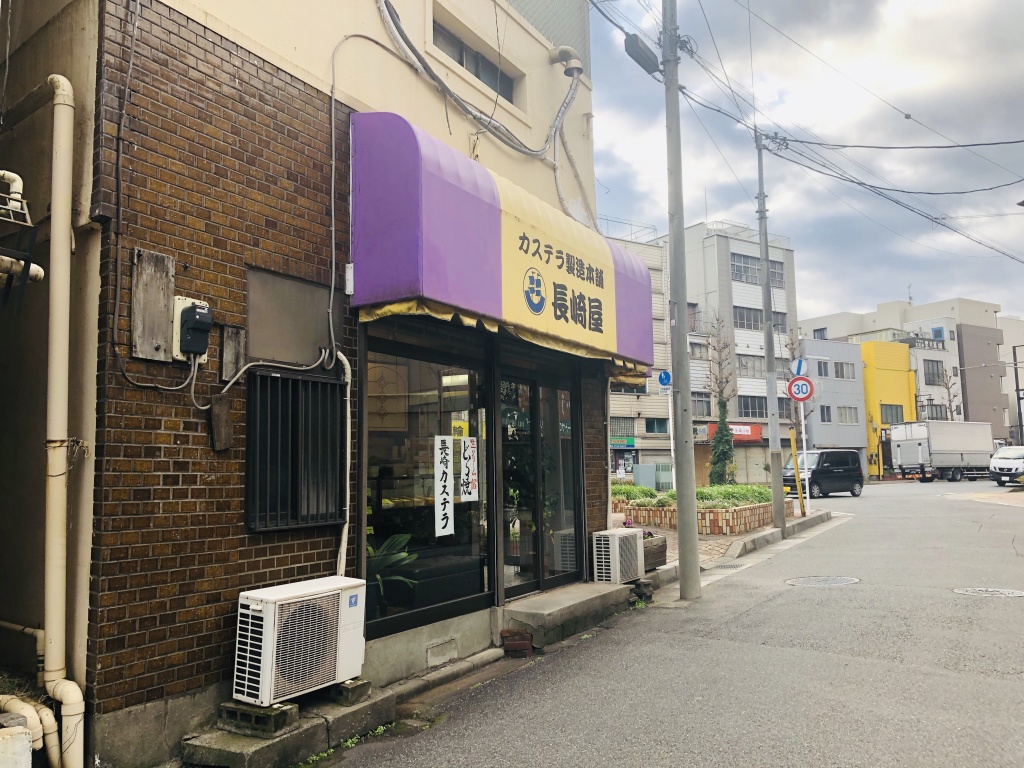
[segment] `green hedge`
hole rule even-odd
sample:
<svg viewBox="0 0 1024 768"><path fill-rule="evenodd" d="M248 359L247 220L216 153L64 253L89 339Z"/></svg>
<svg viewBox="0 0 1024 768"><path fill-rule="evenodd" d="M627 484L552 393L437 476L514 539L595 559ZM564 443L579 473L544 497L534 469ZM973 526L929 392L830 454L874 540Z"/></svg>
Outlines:
<svg viewBox="0 0 1024 768"><path fill-rule="evenodd" d="M696 488L696 497L699 502L725 502L729 506L740 506L771 502L771 489L764 486L758 485L744 485L732 484Z"/></svg>
<svg viewBox="0 0 1024 768"><path fill-rule="evenodd" d="M613 485L611 492L611 497L624 499L632 501L640 499L651 499L655 498L659 495L655 489L643 486L629 485Z"/></svg>

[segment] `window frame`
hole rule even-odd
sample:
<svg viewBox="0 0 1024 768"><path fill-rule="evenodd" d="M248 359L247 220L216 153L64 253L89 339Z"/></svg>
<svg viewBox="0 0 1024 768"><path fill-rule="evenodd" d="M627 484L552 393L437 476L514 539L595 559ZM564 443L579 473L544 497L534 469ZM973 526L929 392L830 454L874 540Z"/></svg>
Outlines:
<svg viewBox="0 0 1024 768"><path fill-rule="evenodd" d="M785 266L784 262L777 261L769 259L769 274L770 284L772 288L783 290L785 289Z"/></svg>
<svg viewBox="0 0 1024 768"><path fill-rule="evenodd" d="M691 407L694 418L702 418L709 419L713 418L713 406L710 392L691 391Z"/></svg>
<svg viewBox="0 0 1024 768"><path fill-rule="evenodd" d="M901 404L888 404L880 403L880 417L883 424L889 424L904 423L904 406ZM898 418L894 420L886 418L887 408L890 416L898 414Z"/></svg>
<svg viewBox="0 0 1024 768"><path fill-rule="evenodd" d="M832 424L832 418L831 405L819 405L819 422L823 424Z"/></svg>
<svg viewBox="0 0 1024 768"><path fill-rule="evenodd" d="M503 70L486 55L474 49L448 28L434 20L431 40L438 49L458 64L476 79L510 104L515 105L515 78ZM484 64L497 73L497 83L490 82L484 75L493 75L492 71L484 73ZM458 55L452 55L456 48Z"/></svg>
<svg viewBox="0 0 1024 768"><path fill-rule="evenodd" d="M812 329L812 338L818 340L828 340L828 331L827 327Z"/></svg>
<svg viewBox="0 0 1024 768"><path fill-rule="evenodd" d="M922 369L926 386L942 386L944 375L944 365L942 360L922 359Z"/></svg>
<svg viewBox="0 0 1024 768"><path fill-rule="evenodd" d="M248 534L345 524L348 511L344 505L344 434L351 415L344 401L344 384L339 378L256 367L247 375L246 450L246 475L244 525ZM282 415L285 401L289 413ZM276 483L276 498L270 488ZM328 417L321 415L326 408Z"/></svg>
<svg viewBox="0 0 1024 768"><path fill-rule="evenodd" d="M764 317L764 313L762 309L733 305L733 324L735 329L759 331L763 329Z"/></svg>
<svg viewBox="0 0 1024 768"><path fill-rule="evenodd" d="M610 437L636 437L636 419L633 417L628 417L610 416L608 425Z"/></svg>
<svg viewBox="0 0 1024 768"><path fill-rule="evenodd" d="M817 374L819 378L830 378L830 374L829 363L827 360L817 360Z"/></svg>
<svg viewBox="0 0 1024 768"><path fill-rule="evenodd" d="M768 413L767 396L747 395L739 395L737 399L738 414L740 418L768 419Z"/></svg>
<svg viewBox="0 0 1024 768"><path fill-rule="evenodd" d="M835 380L856 381L856 368L853 362L845 361L834 361L833 366L833 372ZM846 375L848 373L851 375Z"/></svg>
<svg viewBox="0 0 1024 768"><path fill-rule="evenodd" d="M732 252L730 254L730 276L732 281L756 285L761 285L761 258Z"/></svg>
<svg viewBox="0 0 1024 768"><path fill-rule="evenodd" d="M860 424L859 417L859 409L855 406L837 406L836 423L841 425L854 426Z"/></svg>
<svg viewBox="0 0 1024 768"><path fill-rule="evenodd" d="M736 377L762 379L765 377L766 363L766 358L754 355L736 354Z"/></svg>
<svg viewBox="0 0 1024 768"><path fill-rule="evenodd" d="M668 423L668 419L661 417L645 417L645 434L651 435L656 434L669 434ZM664 430L656 429L660 426L664 426ZM653 430L651 429L652 423L657 428Z"/></svg>

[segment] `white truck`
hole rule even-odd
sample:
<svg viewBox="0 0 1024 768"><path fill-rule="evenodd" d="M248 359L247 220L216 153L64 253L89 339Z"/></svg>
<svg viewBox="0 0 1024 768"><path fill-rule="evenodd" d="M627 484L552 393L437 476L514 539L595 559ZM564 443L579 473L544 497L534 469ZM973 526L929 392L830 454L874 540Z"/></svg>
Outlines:
<svg viewBox="0 0 1024 768"><path fill-rule="evenodd" d="M993 451L993 441L991 424L982 422L928 421L891 424L890 431L893 462L903 478L915 478L922 482L930 482L936 479L945 479L951 482L958 482L965 478L972 480L989 477L989 464Z"/></svg>

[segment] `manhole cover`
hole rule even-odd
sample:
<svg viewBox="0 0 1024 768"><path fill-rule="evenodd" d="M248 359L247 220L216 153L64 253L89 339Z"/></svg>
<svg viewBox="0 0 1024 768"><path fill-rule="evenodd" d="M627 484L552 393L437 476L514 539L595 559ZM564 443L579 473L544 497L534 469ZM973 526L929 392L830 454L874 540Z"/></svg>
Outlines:
<svg viewBox="0 0 1024 768"><path fill-rule="evenodd" d="M741 568L743 564L736 563L738 564L726 564L715 566L715 570L728 570Z"/></svg>
<svg viewBox="0 0 1024 768"><path fill-rule="evenodd" d="M991 588L957 588L952 591L959 594L974 596L1009 597L1024 597L1024 592L1015 590Z"/></svg>
<svg viewBox="0 0 1024 768"><path fill-rule="evenodd" d="M836 576L816 576L814 577L804 577L787 580L787 584L794 586L802 586L823 587L848 585L860 582L859 578Z"/></svg>

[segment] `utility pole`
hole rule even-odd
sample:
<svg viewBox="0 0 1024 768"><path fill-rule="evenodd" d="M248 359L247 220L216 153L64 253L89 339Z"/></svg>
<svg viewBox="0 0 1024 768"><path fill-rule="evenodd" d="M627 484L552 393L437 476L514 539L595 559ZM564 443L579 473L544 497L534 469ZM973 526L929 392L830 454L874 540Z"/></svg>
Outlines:
<svg viewBox="0 0 1024 768"><path fill-rule="evenodd" d="M774 527L781 529L782 537L786 538L785 503L782 482L782 457L780 435L774 329L774 319L767 233L767 217L766 196L764 191L763 150L762 134L755 128L758 168L758 209L763 309L765 319L763 325L766 372L765 376L769 427L769 441L773 520ZM802 410L803 404L796 401L795 406Z"/></svg>
<svg viewBox="0 0 1024 768"><path fill-rule="evenodd" d="M668 171L671 346L672 397L674 421L673 445L675 453L675 485L677 493L677 529L678 539L680 600L693 600L701 596L693 435L691 397L684 229L680 113L678 72L680 58L676 0L663 0L663 62L665 90Z"/></svg>

